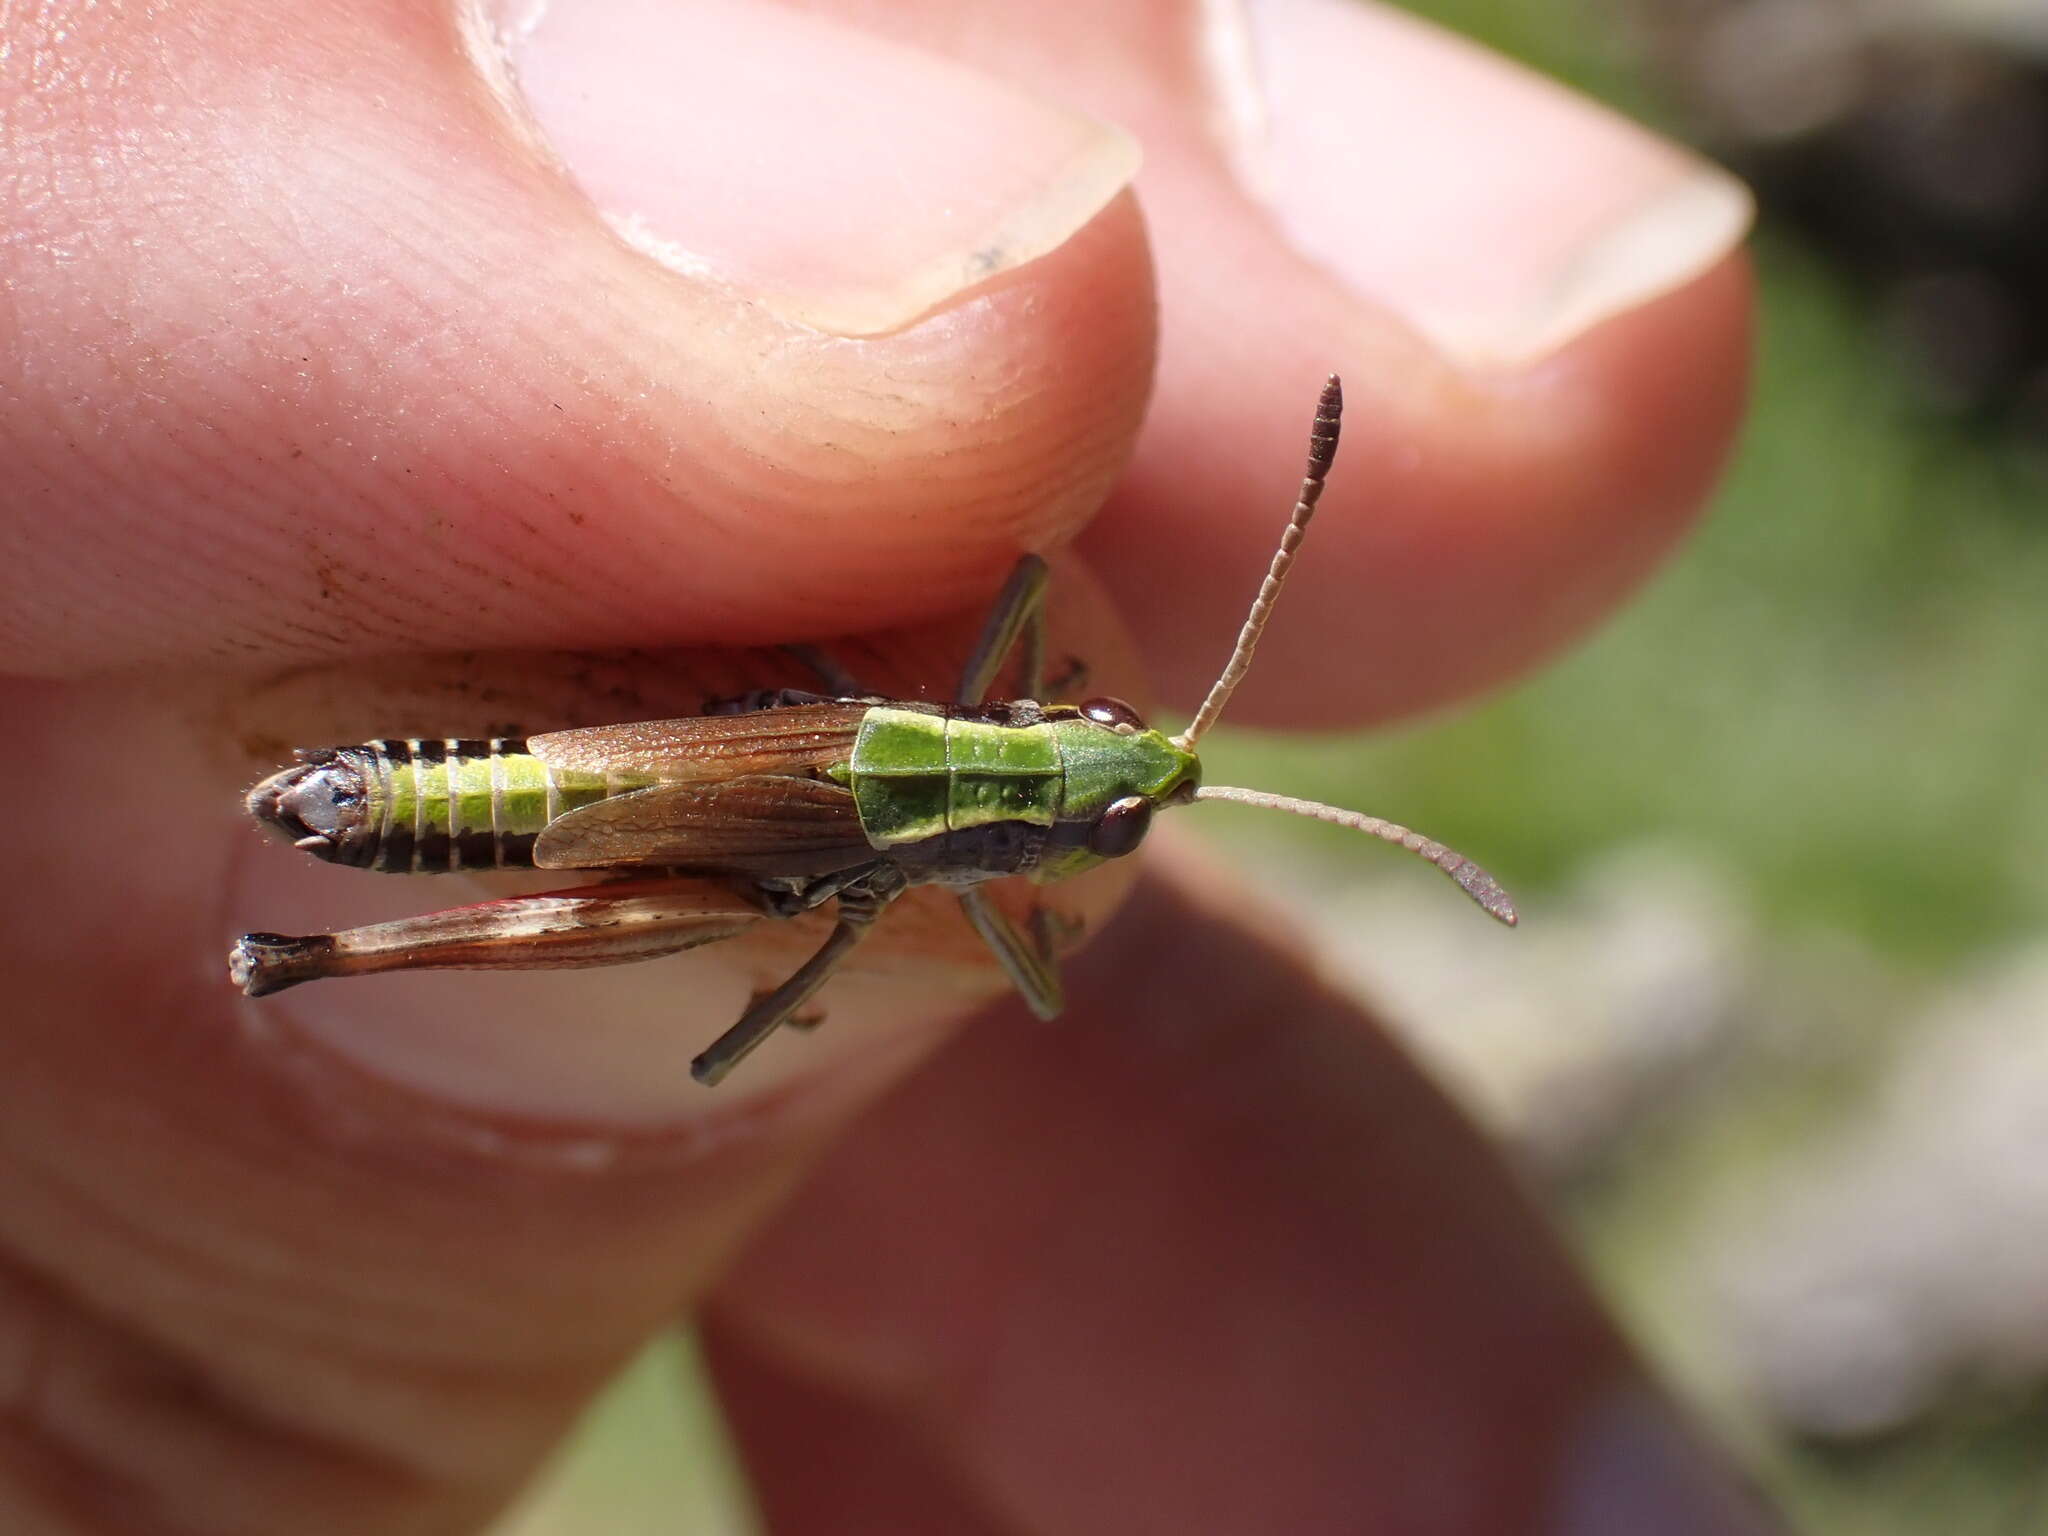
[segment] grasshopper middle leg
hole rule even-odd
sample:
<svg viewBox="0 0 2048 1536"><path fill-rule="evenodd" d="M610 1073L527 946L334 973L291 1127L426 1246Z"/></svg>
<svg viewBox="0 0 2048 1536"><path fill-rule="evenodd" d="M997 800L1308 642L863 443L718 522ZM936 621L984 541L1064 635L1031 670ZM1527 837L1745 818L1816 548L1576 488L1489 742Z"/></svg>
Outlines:
<svg viewBox="0 0 2048 1536"><path fill-rule="evenodd" d="M870 929L873 923L908 885L895 866L880 865L864 880L838 890L838 922L824 943L798 970L772 991L756 999L742 1017L691 1062L692 1077L706 1086L715 1086L747 1055L804 1007Z"/></svg>
<svg viewBox="0 0 2048 1536"><path fill-rule="evenodd" d="M954 702L968 706L982 704L1011 652L1021 642L1026 650L1020 696L1036 700L1044 696L1046 647L1044 601L1050 571L1042 557L1027 554L1018 561L991 610L980 635L965 665Z"/></svg>
<svg viewBox="0 0 2048 1536"><path fill-rule="evenodd" d="M1074 931L1058 916L1042 905L1033 907L1026 927L1021 928L989 899L983 888L971 887L959 892L958 904L1034 1014L1045 1021L1057 1017L1063 1009L1063 990L1059 965L1059 946Z"/></svg>

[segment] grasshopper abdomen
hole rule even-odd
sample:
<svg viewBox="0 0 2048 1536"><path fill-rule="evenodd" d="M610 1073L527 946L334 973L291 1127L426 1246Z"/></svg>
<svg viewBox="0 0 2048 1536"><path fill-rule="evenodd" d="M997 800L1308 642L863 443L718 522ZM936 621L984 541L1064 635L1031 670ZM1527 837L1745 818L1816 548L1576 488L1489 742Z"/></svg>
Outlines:
<svg viewBox="0 0 2048 1536"><path fill-rule="evenodd" d="M622 789L599 775L551 772L516 738L392 738L369 743L300 753L299 762L253 787L246 800L250 813L302 850L331 862L389 873L444 873L464 870L532 867L534 841L552 818Z"/></svg>

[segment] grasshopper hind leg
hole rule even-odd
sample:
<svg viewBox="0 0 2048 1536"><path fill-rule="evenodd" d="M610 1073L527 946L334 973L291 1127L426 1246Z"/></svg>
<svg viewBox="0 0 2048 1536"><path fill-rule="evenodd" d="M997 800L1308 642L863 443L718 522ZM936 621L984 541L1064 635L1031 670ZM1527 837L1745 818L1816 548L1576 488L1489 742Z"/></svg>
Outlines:
<svg viewBox="0 0 2048 1536"><path fill-rule="evenodd" d="M491 901L331 933L298 936L251 932L236 942L229 955L229 977L247 996L261 997L310 980L388 972L445 969L537 970L617 964L655 958L731 938L765 920L769 914L756 894L700 879L642 878Z"/></svg>
<svg viewBox="0 0 2048 1536"><path fill-rule="evenodd" d="M757 997L741 1017L690 1063L693 1079L709 1087L718 1084L733 1068L781 1026L791 1023L908 883L894 866L883 865L837 892L838 914L836 926L821 946L799 969L772 991Z"/></svg>

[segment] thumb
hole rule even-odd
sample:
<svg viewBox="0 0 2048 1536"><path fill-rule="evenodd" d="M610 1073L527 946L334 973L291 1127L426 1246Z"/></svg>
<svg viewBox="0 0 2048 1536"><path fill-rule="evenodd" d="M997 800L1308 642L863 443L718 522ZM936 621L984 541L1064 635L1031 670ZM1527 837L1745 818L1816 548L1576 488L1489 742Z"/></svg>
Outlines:
<svg viewBox="0 0 2048 1536"><path fill-rule="evenodd" d="M1137 153L1122 133L917 51L760 6L608 7L599 26L567 16L500 37L447 7L361 1L311 8L228 5L41 7L20 19L0 105L14 174L0 188L5 308L0 459L14 468L0 582L10 669L46 674L194 658L309 658L434 647L728 641L845 631L959 607L986 591L1018 549L1069 534L1102 499L1134 432L1151 364L1150 266L1126 185Z"/></svg>

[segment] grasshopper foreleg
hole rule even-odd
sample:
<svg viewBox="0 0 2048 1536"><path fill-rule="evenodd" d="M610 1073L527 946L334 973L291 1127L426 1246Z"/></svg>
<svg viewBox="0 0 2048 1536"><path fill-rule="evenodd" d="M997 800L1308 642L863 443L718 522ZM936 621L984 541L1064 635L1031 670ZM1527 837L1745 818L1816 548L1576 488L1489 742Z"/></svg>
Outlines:
<svg viewBox="0 0 2048 1536"><path fill-rule="evenodd" d="M858 699L876 703L885 702L882 697L865 688L821 648L807 644L790 644L780 647L783 653L807 668L823 685L825 692L793 688L758 689L737 695L706 700L702 713L709 715L741 714L764 710Z"/></svg>
<svg viewBox="0 0 2048 1536"><path fill-rule="evenodd" d="M958 893L960 907L1035 1015L1047 1021L1058 1016L1064 1004L1058 952L1062 942L1072 931L1044 905L1033 908L1028 930L1022 929L991 901L981 887L970 887Z"/></svg>
<svg viewBox="0 0 2048 1536"><path fill-rule="evenodd" d="M261 996L309 980L403 970L568 968L624 963L661 956L735 936L765 917L761 904L738 888L710 880L637 880L493 901L321 935L247 934L234 945L229 962L231 977L248 996Z"/></svg>
<svg viewBox="0 0 2048 1536"><path fill-rule="evenodd" d="M838 921L825 942L796 972L767 994L757 997L740 1019L691 1062L691 1073L698 1082L714 1087L744 1058L807 1003L907 884L900 871L884 864L859 883L838 891Z"/></svg>
<svg viewBox="0 0 2048 1536"><path fill-rule="evenodd" d="M840 698L857 698L870 696L871 692L850 675L829 653L813 644L784 644L783 652L809 669L820 681L832 696Z"/></svg>
<svg viewBox="0 0 2048 1536"><path fill-rule="evenodd" d="M965 705L981 704L1014 648L1022 641L1026 649L1020 697L1036 700L1044 698L1045 652L1044 598L1049 578L1047 563L1037 555L1026 555L1018 561L988 616L982 632L964 668L954 702Z"/></svg>
<svg viewBox="0 0 2048 1536"><path fill-rule="evenodd" d="M706 715L736 715L768 710L833 702L831 696L803 689L778 688L753 690L742 694L706 699L701 712Z"/></svg>

